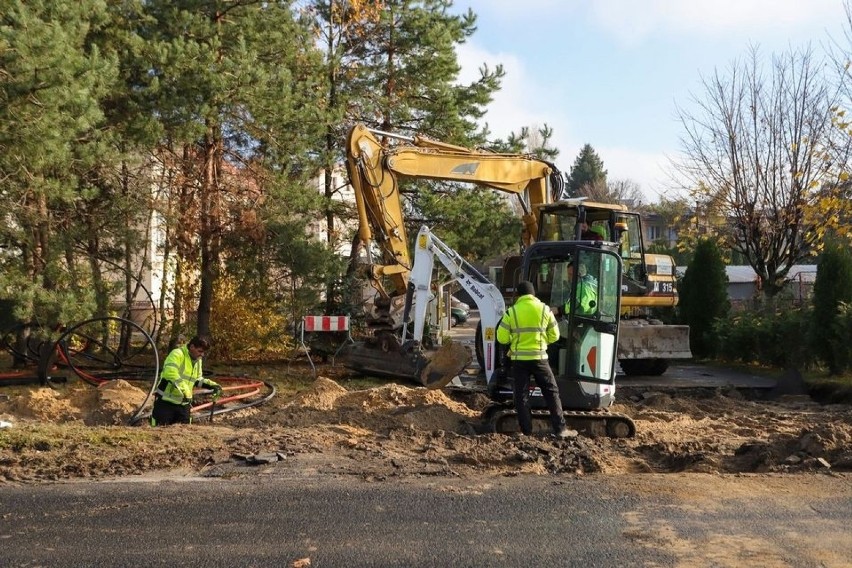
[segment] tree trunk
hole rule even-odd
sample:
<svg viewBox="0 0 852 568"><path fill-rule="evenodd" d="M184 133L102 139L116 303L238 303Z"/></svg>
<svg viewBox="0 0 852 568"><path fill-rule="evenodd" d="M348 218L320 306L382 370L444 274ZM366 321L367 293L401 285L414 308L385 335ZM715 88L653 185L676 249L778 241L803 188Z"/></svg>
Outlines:
<svg viewBox="0 0 852 568"><path fill-rule="evenodd" d="M218 168L222 151L222 143L216 126L208 126L208 132L205 138L204 173L202 184L200 208L201 212L200 227L200 244L201 254L199 302L197 313L197 335L209 335L215 283L219 273L220 243L220 228L219 185Z"/></svg>

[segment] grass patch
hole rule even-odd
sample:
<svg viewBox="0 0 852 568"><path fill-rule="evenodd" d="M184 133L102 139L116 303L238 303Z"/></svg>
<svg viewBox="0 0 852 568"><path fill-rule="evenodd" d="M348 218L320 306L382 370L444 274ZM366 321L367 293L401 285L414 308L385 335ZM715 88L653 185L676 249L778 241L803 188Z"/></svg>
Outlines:
<svg viewBox="0 0 852 568"><path fill-rule="evenodd" d="M91 427L83 425L69 424L42 424L25 424L0 430L0 450L7 450L18 452L29 450L46 451L63 448L70 445L85 444L96 446L128 447L147 442L152 439L150 430L121 427Z"/></svg>
<svg viewBox="0 0 852 568"><path fill-rule="evenodd" d="M810 395L815 399L827 403L839 403L852 404L852 373L848 372L842 375L831 376L824 370L804 372L802 374Z"/></svg>
<svg viewBox="0 0 852 568"><path fill-rule="evenodd" d="M46 451L64 446L68 442L67 438L62 438L55 436L51 429L41 428L19 427L17 428L7 428L0 431L0 450L9 450L13 452L20 452L28 450L42 451Z"/></svg>

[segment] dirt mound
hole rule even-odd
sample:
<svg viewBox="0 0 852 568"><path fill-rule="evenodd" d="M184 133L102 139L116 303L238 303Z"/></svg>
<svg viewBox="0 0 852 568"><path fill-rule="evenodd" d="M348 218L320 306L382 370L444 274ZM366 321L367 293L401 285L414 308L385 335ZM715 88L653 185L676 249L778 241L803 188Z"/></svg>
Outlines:
<svg viewBox="0 0 852 568"><path fill-rule="evenodd" d="M86 409L87 424L103 425L114 425L125 424L133 415L145 400L147 393L126 381L118 379L104 384L95 389L95 399L91 407Z"/></svg>
<svg viewBox="0 0 852 568"><path fill-rule="evenodd" d="M146 392L124 380L119 379L105 383L97 388L84 384L75 384L71 386L58 388L39 387L30 389L21 389L20 393L14 396L9 396L9 401L0 405L0 414L4 413L14 420L35 421L54 423L62 423L81 421L88 425L124 425L145 400Z"/></svg>
<svg viewBox="0 0 852 568"><path fill-rule="evenodd" d="M216 416L212 425L204 415L194 425L159 428L123 426L145 399L146 390L120 379L97 388L78 382L56 388L22 387L0 393L0 419L13 425L0 429L0 480L55 479L84 476L124 475L166 468L189 467L209 475L241 475L247 466L233 456L265 455L282 456L283 467L379 479L411 475L486 475L676 472L728 473L755 472L852 471L852 414L846 405L822 406L804 396L786 396L774 401L750 400L736 389L632 392L625 389L612 411L633 417L638 431L633 439L595 438L585 434L570 440L554 440L549 437L475 433L488 398L481 393L463 393L396 384L366 387L328 373L314 381L309 370L267 403Z"/></svg>
<svg viewBox="0 0 852 568"><path fill-rule="evenodd" d="M442 391L392 384L364 390L349 391L330 379L319 377L309 390L300 393L271 416L277 425L303 428L323 424L347 424L377 432L403 427L408 427L428 431L436 430L457 431L465 421L476 416L477 412L458 402L452 400Z"/></svg>
<svg viewBox="0 0 852 568"><path fill-rule="evenodd" d="M310 389L297 395L289 405L308 409L324 411L333 409L337 399L349 392L337 383L332 380L325 377L318 377Z"/></svg>
<svg viewBox="0 0 852 568"><path fill-rule="evenodd" d="M17 397L11 405L11 412L24 419L32 419L49 422L64 422L82 419L82 411L69 398L65 397L59 392L50 388L44 387L28 391Z"/></svg>

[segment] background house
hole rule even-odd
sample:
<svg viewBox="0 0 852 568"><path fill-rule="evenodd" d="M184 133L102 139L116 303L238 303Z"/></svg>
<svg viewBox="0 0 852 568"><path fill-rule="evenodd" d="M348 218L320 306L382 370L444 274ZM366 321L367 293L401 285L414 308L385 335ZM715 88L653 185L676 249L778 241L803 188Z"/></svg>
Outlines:
<svg viewBox="0 0 852 568"><path fill-rule="evenodd" d="M728 279L728 296L733 309L746 309L752 307L759 290L759 281L753 267L746 265L725 266ZM811 299L818 265L794 265L788 273L785 289L782 293L782 298L790 300L791 305L798 306ZM685 275L687 267L678 265L677 272L679 278Z"/></svg>
<svg viewBox="0 0 852 568"><path fill-rule="evenodd" d="M672 247L676 244L678 237L678 233L676 227L671 224L670 220L657 213L643 213L641 217L642 225L646 247L656 243L661 243L668 247Z"/></svg>

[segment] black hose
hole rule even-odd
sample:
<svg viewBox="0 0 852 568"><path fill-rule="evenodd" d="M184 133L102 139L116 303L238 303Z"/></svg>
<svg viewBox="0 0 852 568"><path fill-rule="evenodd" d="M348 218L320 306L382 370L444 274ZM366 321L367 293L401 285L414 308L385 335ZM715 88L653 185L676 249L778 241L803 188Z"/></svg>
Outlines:
<svg viewBox="0 0 852 568"><path fill-rule="evenodd" d="M148 368L149 372L153 372L154 378L153 385L156 385L159 374L159 355L153 339L141 326L128 319L112 316L87 319L75 325L66 330L54 343L51 349L52 354L60 352L65 356L67 366L82 380L91 384L100 384L92 379L100 380L100 377L94 377L89 373L84 373L85 368L75 364L71 353L68 349L69 338L78 335L94 341L96 345L101 345L111 357L112 361L94 358L91 354L83 354L81 357L108 363L111 367L110 371L114 373L123 366L123 362L118 352L110 349L99 340L92 338L86 334L77 332L83 327L91 324L100 323L117 322L123 326L130 325L141 333L150 347L154 358L154 369Z"/></svg>

